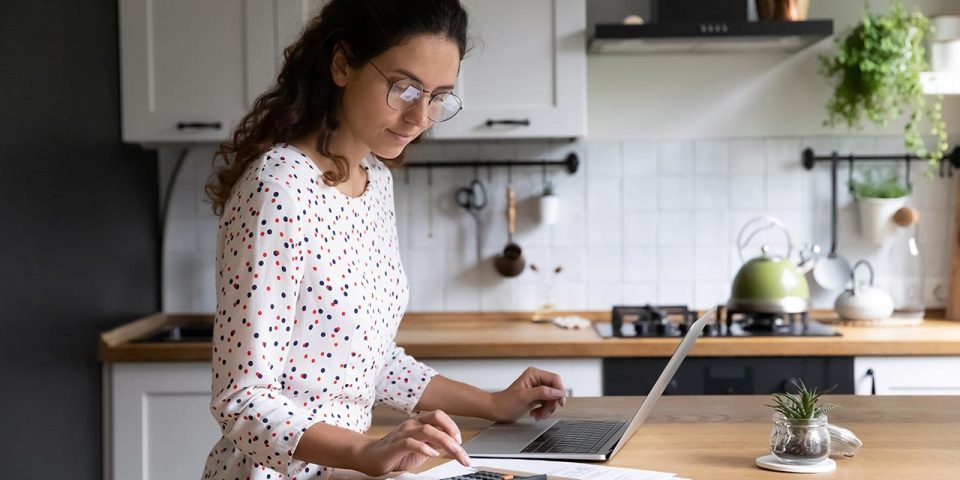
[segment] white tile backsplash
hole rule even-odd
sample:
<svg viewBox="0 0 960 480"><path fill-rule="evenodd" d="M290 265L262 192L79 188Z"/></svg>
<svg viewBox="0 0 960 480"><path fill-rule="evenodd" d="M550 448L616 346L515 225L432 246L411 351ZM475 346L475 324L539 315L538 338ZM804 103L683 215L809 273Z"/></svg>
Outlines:
<svg viewBox="0 0 960 480"><path fill-rule="evenodd" d="M587 222L587 243L588 247L619 247L622 241L621 224L621 217L617 212L600 211L596 212L591 212Z"/></svg>
<svg viewBox="0 0 960 480"><path fill-rule="evenodd" d="M595 212L610 212L619 213L621 206L621 200L620 195L621 181L620 177L588 177L587 186L587 210L592 213Z"/></svg>
<svg viewBox="0 0 960 480"><path fill-rule="evenodd" d="M729 182L729 205L732 210L755 209L764 208L766 205L766 188L765 177L761 174L735 174L730 177Z"/></svg>
<svg viewBox="0 0 960 480"><path fill-rule="evenodd" d="M765 170L765 145L762 140L758 140L740 139L729 142L729 172L734 174L749 173L763 173Z"/></svg>
<svg viewBox="0 0 960 480"><path fill-rule="evenodd" d="M505 207L506 169L435 169L429 186L426 170L395 171L395 200L402 259L410 281L410 311L482 311L531 310L540 300L548 282L559 309L606 309L615 303L681 303L703 308L725 301L739 264L734 238L747 221L760 215L775 215L787 224L796 247L812 241L829 251L830 167L825 161L809 172L800 166L801 149L811 146L819 156L835 150L886 153L902 153L902 140L898 137L825 137L657 140L440 142L410 146L409 160L530 159L560 158L572 151L581 156L581 170L572 176L557 168L546 173L562 203L557 225L540 224L537 199L545 183L540 168L513 168L510 175L518 198L518 226L515 240L523 247L526 260L542 268L539 274L528 269L515 279L502 278L493 269L493 260L506 243ZM214 274L217 220L196 194L211 171L212 148L191 150L174 190L164 249L164 309L169 312L210 312L215 309ZM911 176L914 186L912 204L921 210L920 241L924 258L925 293L930 305L943 305L938 294L946 284L948 248L953 219L954 179L925 178L926 164L913 161ZM886 252L859 239L856 206L846 189L848 165L841 161L838 172L839 250L852 262L862 258L881 263ZM490 199L480 221L481 257L476 256L477 226L472 217L453 202L453 193L477 175L486 184ZM764 232L745 251L747 258L758 254L761 243L769 243L780 254L786 242L778 232ZM161 172L169 172L180 150L161 149ZM814 306L830 306L836 293L813 289ZM557 264L563 267L560 274L551 273Z"/></svg>
<svg viewBox="0 0 960 480"><path fill-rule="evenodd" d="M623 175L636 175L652 177L657 174L657 166L658 162L657 149L657 143L652 141L626 141L622 143L623 171Z"/></svg>
<svg viewBox="0 0 960 480"><path fill-rule="evenodd" d="M722 175L727 173L729 161L729 146L728 142L719 140L706 140L694 142L694 172L699 175L711 174L712 175Z"/></svg>
<svg viewBox="0 0 960 480"><path fill-rule="evenodd" d="M688 175L693 173L693 162L694 154L692 141L665 141L658 144L657 154L658 158L658 173L661 175Z"/></svg>
<svg viewBox="0 0 960 480"><path fill-rule="evenodd" d="M665 211L688 211L693 209L694 204L693 177L689 176L665 176L659 178L658 189L658 193L659 209Z"/></svg>
<svg viewBox="0 0 960 480"><path fill-rule="evenodd" d="M620 282L622 279L622 253L620 248L596 247L591 247L587 249L586 262L586 278L589 283L600 282Z"/></svg>

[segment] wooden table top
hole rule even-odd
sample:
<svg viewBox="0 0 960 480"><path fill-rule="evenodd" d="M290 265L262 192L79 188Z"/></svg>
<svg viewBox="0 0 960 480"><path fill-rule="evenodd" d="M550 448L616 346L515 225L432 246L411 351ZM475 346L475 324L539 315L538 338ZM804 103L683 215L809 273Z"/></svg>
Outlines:
<svg viewBox="0 0 960 480"><path fill-rule="evenodd" d="M407 313L395 339L410 354L422 359L457 358L545 358L610 357L670 357L678 342L677 338L601 339L593 329L566 330L549 323L532 323L529 312L455 313ZM910 327L838 327L842 337L780 337L700 338L690 352L690 356L856 356L883 355L960 355L960 322L941 320L942 313L931 313L921 326ZM175 315L155 314L118 327L100 335L99 357L102 362L137 361L210 361L211 347L209 342L160 343L131 343L132 339L147 335L169 325L212 323L212 315ZM610 312L571 312L595 321L609 321ZM829 312L814 312L814 317L829 317Z"/></svg>
<svg viewBox="0 0 960 480"><path fill-rule="evenodd" d="M838 469L830 473L805 476L761 470L754 463L756 457L768 453L772 410L764 405L770 402L770 396L752 396L666 396L661 399L651 416L624 448L605 465L676 473L678 477L696 480L765 480L811 478L872 480L879 479L955 480L960 477L960 397L905 397L837 395L825 397L825 401L841 405L830 413L830 422L850 429L865 443L854 458L836 458ZM610 412L629 412L643 397L572 397L556 418L609 418ZM370 435L383 436L406 417L379 406L375 411ZM476 419L454 417L466 440L491 423ZM437 459L422 465L417 471L423 471L446 461Z"/></svg>

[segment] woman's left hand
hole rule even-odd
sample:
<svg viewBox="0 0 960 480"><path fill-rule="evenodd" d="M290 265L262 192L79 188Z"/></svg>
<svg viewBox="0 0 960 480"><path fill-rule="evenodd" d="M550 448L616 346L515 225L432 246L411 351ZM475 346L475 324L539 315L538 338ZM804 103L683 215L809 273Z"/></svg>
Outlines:
<svg viewBox="0 0 960 480"><path fill-rule="evenodd" d="M528 412L538 421L548 417L560 406L565 406L565 389L559 375L550 372L529 367L505 390L493 394L493 419L500 422L512 422L523 416Z"/></svg>

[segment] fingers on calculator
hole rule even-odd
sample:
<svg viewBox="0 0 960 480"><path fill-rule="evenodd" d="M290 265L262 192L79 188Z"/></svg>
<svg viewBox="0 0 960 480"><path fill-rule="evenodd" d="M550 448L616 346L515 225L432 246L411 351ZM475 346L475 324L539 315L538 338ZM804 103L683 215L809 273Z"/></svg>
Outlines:
<svg viewBox="0 0 960 480"><path fill-rule="evenodd" d="M469 474L446 478L441 480L547 480L547 476L544 474L530 475L521 475L486 471L480 470Z"/></svg>

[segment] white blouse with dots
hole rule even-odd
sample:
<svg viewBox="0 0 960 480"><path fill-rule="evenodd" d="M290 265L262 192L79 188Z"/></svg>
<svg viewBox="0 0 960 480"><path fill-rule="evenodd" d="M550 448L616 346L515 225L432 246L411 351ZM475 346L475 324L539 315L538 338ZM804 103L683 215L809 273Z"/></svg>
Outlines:
<svg viewBox="0 0 960 480"><path fill-rule="evenodd" d="M410 294L399 256L391 172L371 154L362 161L370 182L362 195L352 198L323 183L318 166L292 145L277 144L250 165L234 187L218 226L216 293L217 297L212 358L212 413L224 434L208 455L203 478L230 479L302 479L328 476L332 469L291 458L301 436L313 423L322 422L360 432L369 429L373 404L379 401L410 414L436 371L408 356L393 341Z"/></svg>

